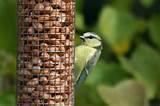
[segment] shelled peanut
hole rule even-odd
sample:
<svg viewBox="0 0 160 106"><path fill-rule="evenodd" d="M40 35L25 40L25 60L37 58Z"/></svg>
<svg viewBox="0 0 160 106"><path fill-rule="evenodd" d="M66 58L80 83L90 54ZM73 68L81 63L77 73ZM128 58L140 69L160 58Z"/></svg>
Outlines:
<svg viewBox="0 0 160 106"><path fill-rule="evenodd" d="M19 28L19 46L18 53L19 51L18 58L18 66L17 64L18 70L18 103L20 103L27 106L32 104L38 106L43 104L58 106L71 106L71 101L73 94L70 92L73 92L72 69L73 71L73 53L74 47L73 43L74 37L74 5L75 5L73 0L19 0L18 7L18 14L19 18L18 22Z"/></svg>

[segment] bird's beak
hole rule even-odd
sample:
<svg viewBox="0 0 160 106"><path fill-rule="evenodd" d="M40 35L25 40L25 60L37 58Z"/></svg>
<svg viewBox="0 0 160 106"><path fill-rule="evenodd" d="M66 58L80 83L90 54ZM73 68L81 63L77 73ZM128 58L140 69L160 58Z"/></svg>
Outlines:
<svg viewBox="0 0 160 106"><path fill-rule="evenodd" d="M80 36L81 39L84 40L85 40L85 37L84 36Z"/></svg>

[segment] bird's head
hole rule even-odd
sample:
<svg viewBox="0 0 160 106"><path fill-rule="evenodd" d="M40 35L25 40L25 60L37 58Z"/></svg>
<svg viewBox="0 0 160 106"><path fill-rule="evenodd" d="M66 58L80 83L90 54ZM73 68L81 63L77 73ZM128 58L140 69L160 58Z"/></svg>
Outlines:
<svg viewBox="0 0 160 106"><path fill-rule="evenodd" d="M96 34L92 32L86 32L88 33L84 33L82 37L81 35L80 37L83 41L83 44L87 46L94 47L94 48L102 46L101 38Z"/></svg>

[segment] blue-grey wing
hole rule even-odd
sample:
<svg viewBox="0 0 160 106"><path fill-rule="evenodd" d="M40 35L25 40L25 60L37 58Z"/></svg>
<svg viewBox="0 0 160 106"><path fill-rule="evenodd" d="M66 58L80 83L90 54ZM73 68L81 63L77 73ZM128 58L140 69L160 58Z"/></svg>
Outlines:
<svg viewBox="0 0 160 106"><path fill-rule="evenodd" d="M96 64L100 56L101 52L101 50L98 51L92 56L90 60L88 60L88 61L82 72L81 71L80 76L76 82L76 85L75 86L77 90L80 86L86 79L88 75L92 70L93 68Z"/></svg>

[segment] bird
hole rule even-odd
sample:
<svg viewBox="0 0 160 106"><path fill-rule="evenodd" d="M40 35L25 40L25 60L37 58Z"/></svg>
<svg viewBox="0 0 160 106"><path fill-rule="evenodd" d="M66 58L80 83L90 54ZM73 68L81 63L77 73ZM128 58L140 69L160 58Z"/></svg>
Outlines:
<svg viewBox="0 0 160 106"><path fill-rule="evenodd" d="M79 45L75 47L75 88L76 90L79 89L82 84L83 84L87 77L93 69L95 66L97 62L98 61L101 54L102 48L102 41L101 37L96 34L97 33L91 32L87 32L85 33L81 36L80 37L82 41L83 42Z"/></svg>

